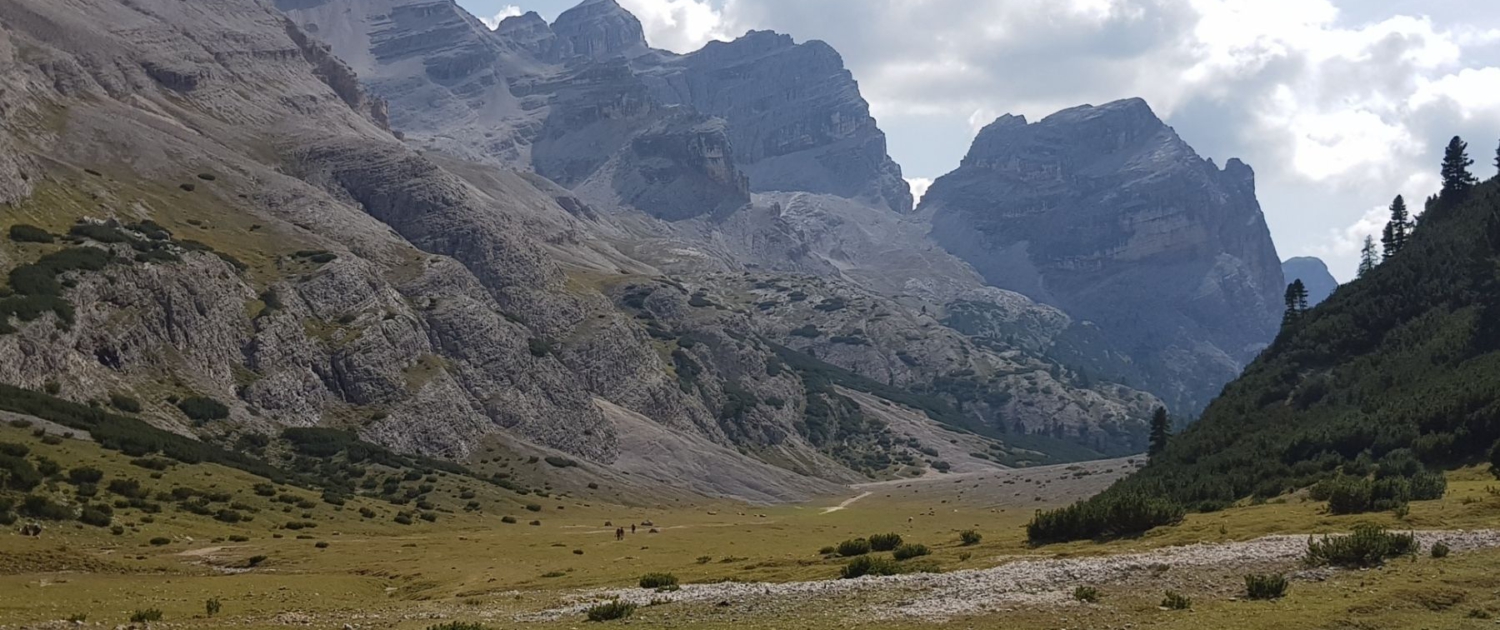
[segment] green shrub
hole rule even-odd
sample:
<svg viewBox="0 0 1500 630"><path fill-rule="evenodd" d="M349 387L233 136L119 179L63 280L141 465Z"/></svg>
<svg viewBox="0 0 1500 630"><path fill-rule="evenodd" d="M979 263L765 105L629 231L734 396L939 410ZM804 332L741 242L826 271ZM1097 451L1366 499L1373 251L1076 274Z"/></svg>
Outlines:
<svg viewBox="0 0 1500 630"><path fill-rule="evenodd" d="M1416 553L1418 545L1413 534L1391 533L1380 527L1372 525L1356 526L1353 533L1345 536L1324 536L1320 541L1310 537L1305 562L1311 566L1325 566L1329 565L1356 568L1367 568L1381 565L1388 559Z"/></svg>
<svg viewBox="0 0 1500 630"><path fill-rule="evenodd" d="M900 546L903 541L902 537L898 534L892 533L878 534L870 536L868 540L872 551L891 551Z"/></svg>
<svg viewBox="0 0 1500 630"><path fill-rule="evenodd" d="M639 581L639 587L647 589L656 589L672 587L678 585L678 578L672 574L656 572L643 575Z"/></svg>
<svg viewBox="0 0 1500 630"><path fill-rule="evenodd" d="M1184 517L1185 511L1181 506L1162 496L1138 492L1108 492L1086 501L1052 511L1039 511L1027 525L1028 540L1034 545L1100 538L1109 538L1143 533L1155 527L1176 524Z"/></svg>
<svg viewBox="0 0 1500 630"><path fill-rule="evenodd" d="M111 525L112 521L112 517L111 513L107 511L107 506L90 506L82 509L78 519L81 523L97 527L107 527Z"/></svg>
<svg viewBox="0 0 1500 630"><path fill-rule="evenodd" d="M541 358L545 357L553 353L554 349L554 344L547 340L539 338L530 338L528 341L528 350L534 357Z"/></svg>
<svg viewBox="0 0 1500 630"><path fill-rule="evenodd" d="M1290 583L1284 576L1268 574L1264 575L1252 574L1244 577L1247 597L1252 600L1272 600L1284 597Z"/></svg>
<svg viewBox="0 0 1500 630"><path fill-rule="evenodd" d="M127 498L137 498L144 499L148 495L147 491L143 489L139 481L135 479L112 479L106 487L109 492Z"/></svg>
<svg viewBox="0 0 1500 630"><path fill-rule="evenodd" d="M112 393L109 395L110 405L118 410L130 413L139 413L142 409L141 403L135 398L119 393Z"/></svg>
<svg viewBox="0 0 1500 630"><path fill-rule="evenodd" d="M222 602L217 598L211 598L205 601L205 608L206 616L211 618L217 615L222 610Z"/></svg>
<svg viewBox="0 0 1500 630"><path fill-rule="evenodd" d="M161 620L163 616L162 610L157 609L146 609L133 612L130 618L130 623L143 623L156 622Z"/></svg>
<svg viewBox="0 0 1500 630"><path fill-rule="evenodd" d="M512 516L504 516L501 518L501 522L507 524L514 524L518 523L518 519Z"/></svg>
<svg viewBox="0 0 1500 630"><path fill-rule="evenodd" d="M1077 601L1087 603L1097 603L1100 599L1100 593L1097 588L1090 586L1078 586L1073 593L1073 598Z"/></svg>
<svg viewBox="0 0 1500 630"><path fill-rule="evenodd" d="M12 241L19 242L44 243L50 243L54 242L54 236L50 233L43 229L35 226L24 224L17 224L10 227L9 232L9 237Z"/></svg>
<svg viewBox="0 0 1500 630"><path fill-rule="evenodd" d="M1432 558L1437 559L1447 558L1451 552L1451 547L1444 542L1438 541L1432 545L1430 552Z"/></svg>
<svg viewBox="0 0 1500 630"><path fill-rule="evenodd" d="M971 546L979 544L982 540L982 535L974 530L965 530L960 533L960 541L965 546Z"/></svg>
<svg viewBox="0 0 1500 630"><path fill-rule="evenodd" d="M526 505L525 508L526 510L534 512L541 512L544 507L538 504L532 503Z"/></svg>
<svg viewBox="0 0 1500 630"><path fill-rule="evenodd" d="M849 557L858 556L870 553L871 549L871 544L867 539L861 538L841 542L837 547L837 553L843 557Z"/></svg>
<svg viewBox="0 0 1500 630"><path fill-rule="evenodd" d="M165 546L171 544L171 539L164 537L157 537L150 539L149 544L153 546Z"/></svg>
<svg viewBox="0 0 1500 630"><path fill-rule="evenodd" d="M1186 610L1191 608L1192 604L1192 599L1170 590L1165 592L1164 599L1160 607L1170 610Z"/></svg>
<svg viewBox="0 0 1500 630"><path fill-rule="evenodd" d="M53 502L49 497L38 495L27 495L22 500L19 513L33 518L45 520L61 521L74 519L75 515L72 508Z"/></svg>
<svg viewBox="0 0 1500 630"><path fill-rule="evenodd" d="M75 485L90 484L96 484L103 479L104 474L100 469L89 467L78 467L69 470L68 478L70 482Z"/></svg>
<svg viewBox="0 0 1500 630"><path fill-rule="evenodd" d="M893 553L894 560L903 561L908 559L930 555L929 548L921 544L905 544L896 548Z"/></svg>
<svg viewBox="0 0 1500 630"><path fill-rule="evenodd" d="M194 396L182 400L177 403L177 407L192 420L202 422L225 419L229 417L229 408L222 403L211 398L199 396Z"/></svg>
<svg viewBox="0 0 1500 630"><path fill-rule="evenodd" d="M837 547L830 545L820 548L818 553L825 556L837 554Z"/></svg>
<svg viewBox="0 0 1500 630"><path fill-rule="evenodd" d="M895 575L901 572L901 567L893 560L888 558L865 555L854 558L841 569L841 579L851 579L866 576L886 576Z"/></svg>
<svg viewBox="0 0 1500 630"><path fill-rule="evenodd" d="M637 604L616 600L611 602L600 604L589 608L586 613L587 619L592 622L602 622L629 618L637 609Z"/></svg>
<svg viewBox="0 0 1500 630"><path fill-rule="evenodd" d="M558 468L566 468L578 466L577 462L571 459L555 456L549 456L544 459L549 464Z"/></svg>

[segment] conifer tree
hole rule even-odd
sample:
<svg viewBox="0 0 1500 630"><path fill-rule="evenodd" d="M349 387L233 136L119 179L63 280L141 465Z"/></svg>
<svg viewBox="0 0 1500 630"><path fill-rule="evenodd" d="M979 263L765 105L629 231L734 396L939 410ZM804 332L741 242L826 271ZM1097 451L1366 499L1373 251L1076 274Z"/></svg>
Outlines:
<svg viewBox="0 0 1500 630"><path fill-rule="evenodd" d="M1286 308L1283 321L1283 326L1291 325L1300 319L1303 314L1308 310L1308 291L1300 278L1288 285L1285 295L1285 304Z"/></svg>
<svg viewBox="0 0 1500 630"><path fill-rule="evenodd" d="M1393 201L1390 207L1390 219L1383 232L1382 243L1384 250L1384 256L1387 260L1401 251L1406 245L1414 226L1411 220L1409 212L1402 196L1398 195Z"/></svg>
<svg viewBox="0 0 1500 630"><path fill-rule="evenodd" d="M1449 205L1455 204L1463 200L1477 182L1468 168L1475 162L1467 156L1467 144L1460 137L1455 136L1446 148L1441 169L1441 175L1443 186L1439 197L1442 202Z"/></svg>
<svg viewBox="0 0 1500 630"><path fill-rule="evenodd" d="M1374 270L1378 263L1376 247L1375 242L1372 236L1367 236L1361 253L1361 257L1357 275L1362 277Z"/></svg>
<svg viewBox="0 0 1500 630"><path fill-rule="evenodd" d="M1164 407L1158 407L1154 412L1150 428L1150 441L1148 455L1154 457L1164 450L1170 438L1170 431L1171 427L1169 415Z"/></svg>

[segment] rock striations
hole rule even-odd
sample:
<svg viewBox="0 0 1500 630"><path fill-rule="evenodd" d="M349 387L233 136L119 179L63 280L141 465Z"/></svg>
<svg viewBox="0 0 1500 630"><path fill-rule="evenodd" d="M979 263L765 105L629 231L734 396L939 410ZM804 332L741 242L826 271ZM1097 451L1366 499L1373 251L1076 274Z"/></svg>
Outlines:
<svg viewBox="0 0 1500 630"><path fill-rule="evenodd" d="M1023 293L1100 327L1108 343L1129 357L1133 370L1099 367L1112 376L1133 376L1182 411L1200 408L1274 336L1283 288L1281 266L1255 195L1253 170L1236 159L1221 169L1201 158L1139 98L1102 105L1067 109L1033 124L1017 116L1004 116L981 131L959 169L937 180L924 198L922 211L932 218L932 236L947 249L970 263L992 284Z"/></svg>

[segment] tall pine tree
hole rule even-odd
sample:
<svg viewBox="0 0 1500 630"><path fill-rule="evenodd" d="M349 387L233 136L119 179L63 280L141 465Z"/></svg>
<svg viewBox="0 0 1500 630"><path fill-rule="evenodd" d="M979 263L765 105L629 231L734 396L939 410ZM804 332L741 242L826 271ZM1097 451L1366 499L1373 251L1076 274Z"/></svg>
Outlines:
<svg viewBox="0 0 1500 630"><path fill-rule="evenodd" d="M1476 185L1476 181L1469 168L1475 162L1467 156L1467 144L1460 137L1455 136L1446 148L1441 169L1441 175L1443 186L1439 198L1445 204L1451 206L1460 202L1467 197L1470 190Z"/></svg>
<svg viewBox="0 0 1500 630"><path fill-rule="evenodd" d="M1286 308L1283 321L1283 326L1287 326L1297 322L1308 309L1308 291L1300 278L1288 285L1285 295L1285 304Z"/></svg>
<svg viewBox="0 0 1500 630"><path fill-rule="evenodd" d="M1414 225L1411 220L1410 215L1403 197L1398 195L1393 201L1390 207L1390 218L1383 232L1382 243L1384 250L1384 257L1388 259L1399 253L1407 243Z"/></svg>
<svg viewBox="0 0 1500 630"><path fill-rule="evenodd" d="M1378 263L1378 256L1374 239L1372 236L1367 236L1362 250L1360 262L1357 273L1358 277L1362 277L1374 270Z"/></svg>
<svg viewBox="0 0 1500 630"><path fill-rule="evenodd" d="M1171 422L1165 407L1158 407L1154 412L1150 427L1149 446L1148 455L1155 457L1165 449L1170 438Z"/></svg>

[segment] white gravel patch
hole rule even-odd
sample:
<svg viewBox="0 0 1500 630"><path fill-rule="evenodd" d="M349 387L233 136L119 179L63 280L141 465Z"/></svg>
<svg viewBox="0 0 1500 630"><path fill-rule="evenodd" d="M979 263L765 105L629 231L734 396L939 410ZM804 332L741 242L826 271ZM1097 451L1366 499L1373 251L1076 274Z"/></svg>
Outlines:
<svg viewBox="0 0 1500 630"><path fill-rule="evenodd" d="M1070 559L1021 559L986 569L839 580L781 583L733 583L685 585L680 590L661 593L643 588L581 591L567 598L567 606L517 616L518 621L548 621L583 613L594 604L617 599L644 605L655 603L739 603L754 600L796 601L825 600L869 592L887 592L893 603L863 609L862 613L876 618L940 621L1020 606L1073 605L1072 590L1079 585L1108 585L1154 570L1211 569L1219 570L1297 564L1307 552L1307 535L1270 536L1246 542L1193 544L1138 553ZM1500 546L1500 530L1415 532L1424 549L1441 540L1457 552Z"/></svg>

